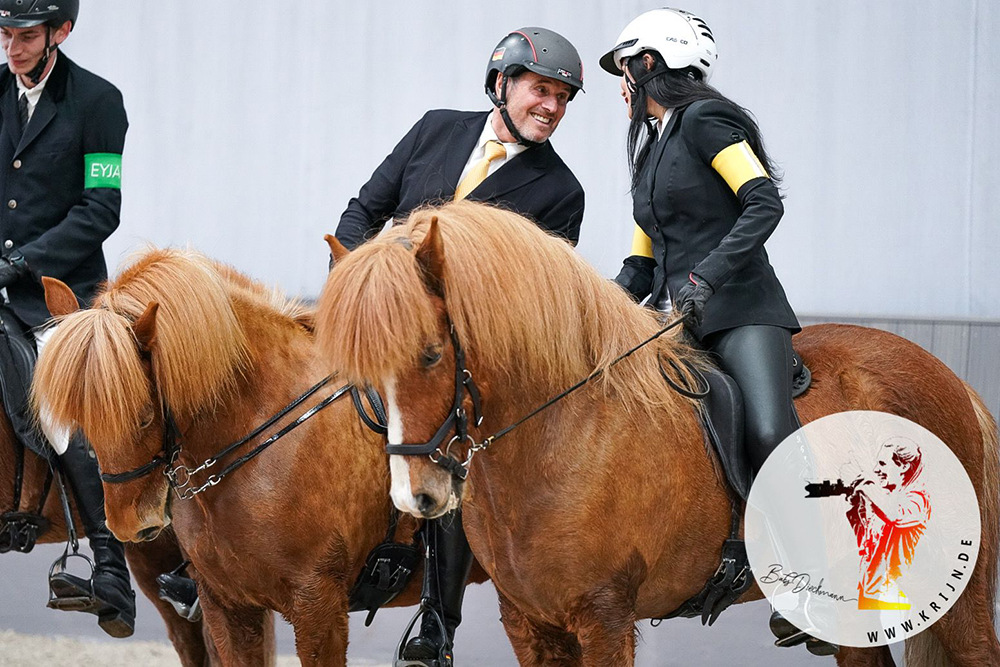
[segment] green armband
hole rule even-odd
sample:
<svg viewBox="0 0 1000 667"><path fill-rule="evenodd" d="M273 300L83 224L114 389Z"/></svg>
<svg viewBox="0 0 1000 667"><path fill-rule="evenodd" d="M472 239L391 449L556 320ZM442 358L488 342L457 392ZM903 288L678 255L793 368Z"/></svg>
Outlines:
<svg viewBox="0 0 1000 667"><path fill-rule="evenodd" d="M85 188L108 188L121 189L121 154L103 153L90 153L84 155L85 165Z"/></svg>

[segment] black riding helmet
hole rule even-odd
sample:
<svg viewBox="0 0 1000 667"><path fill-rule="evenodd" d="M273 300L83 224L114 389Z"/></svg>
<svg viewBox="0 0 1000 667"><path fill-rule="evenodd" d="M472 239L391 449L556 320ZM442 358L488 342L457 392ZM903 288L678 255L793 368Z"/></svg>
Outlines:
<svg viewBox="0 0 1000 667"><path fill-rule="evenodd" d="M574 98L576 93L583 90L583 71L582 62L576 49L570 42L556 32L541 27L525 27L510 33L502 39L493 52L486 71L485 89L490 99L501 111L501 115L507 128L519 143L530 145L534 143L527 140L517 131L506 109L506 89L508 77L526 69L542 76L564 81L571 87L570 100ZM498 74L505 74L499 97L494 91Z"/></svg>
<svg viewBox="0 0 1000 667"><path fill-rule="evenodd" d="M40 80L52 51L58 46L50 44L50 28L58 28L67 21L71 22L71 31L76 25L79 12L79 0L0 0L0 27L25 28L46 24L46 48L37 66L27 75L36 85Z"/></svg>

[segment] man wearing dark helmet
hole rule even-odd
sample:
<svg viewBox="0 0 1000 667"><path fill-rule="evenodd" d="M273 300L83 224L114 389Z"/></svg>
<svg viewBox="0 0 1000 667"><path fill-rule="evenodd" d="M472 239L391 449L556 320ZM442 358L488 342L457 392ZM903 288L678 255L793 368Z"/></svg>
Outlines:
<svg viewBox="0 0 1000 667"><path fill-rule="evenodd" d="M563 118L568 103L584 88L580 56L569 41L552 31L534 26L510 32L490 53L484 87L495 108L487 112L429 111L406 135L347 206L335 234L340 242L350 250L379 232L390 218L401 221L415 208L428 202L467 199L504 207L533 219L540 227L577 244L584 207L584 192L577 179L556 153L548 140ZM459 623L465 582L473 560L462 526L460 509L452 514L426 523L424 537L427 548L423 592L425 613L421 621L419 635L409 640L395 663L396 667L446 667L452 664L451 646Z"/></svg>
<svg viewBox="0 0 1000 667"><path fill-rule="evenodd" d="M0 254L0 287L3 293L2 320L7 333L1 353L12 359L12 347L21 343L40 352L52 331L40 328L49 319L40 277L57 277L69 285L82 303L90 300L107 272L101 244L118 227L121 198L121 155L128 124L120 92L110 83L76 65L59 49L77 23L79 0L0 0L0 40L9 66L0 73ZM42 415L42 428L49 443L59 455L60 470L69 483L94 554L94 571L90 579L58 570L50 579L50 607L94 613L105 632L119 638L133 634L135 605L122 545L105 526L103 491L96 460L81 433L71 434L48 428Z"/></svg>

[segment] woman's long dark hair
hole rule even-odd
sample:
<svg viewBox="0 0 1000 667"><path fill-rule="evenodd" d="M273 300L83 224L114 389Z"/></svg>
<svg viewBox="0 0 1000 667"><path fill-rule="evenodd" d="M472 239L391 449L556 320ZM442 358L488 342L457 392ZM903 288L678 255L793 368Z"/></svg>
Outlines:
<svg viewBox="0 0 1000 667"><path fill-rule="evenodd" d="M774 183L781 184L781 172L766 152L758 125L751 113L702 80L701 72L692 67L681 69L669 69L657 52L645 51L629 59L627 66L632 79L637 80L649 71L663 70L663 74L649 80L631 95L632 113L628 135L627 148L630 160L631 192L635 192L644 166L657 137L654 121L647 116L647 99L650 98L667 109L678 109L701 100L718 100L731 106L746 118L748 133L747 141ZM647 70L642 55L648 52L654 59L652 70Z"/></svg>

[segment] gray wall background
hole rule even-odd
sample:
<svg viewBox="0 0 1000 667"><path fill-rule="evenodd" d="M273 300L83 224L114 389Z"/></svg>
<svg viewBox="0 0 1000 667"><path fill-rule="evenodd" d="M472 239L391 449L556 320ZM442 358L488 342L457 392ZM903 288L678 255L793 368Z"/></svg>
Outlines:
<svg viewBox="0 0 1000 667"><path fill-rule="evenodd" d="M481 82L490 50L509 29L532 24L555 28L575 43L583 56L587 92L572 103L552 142L581 180L589 197L579 251L606 275L613 276L629 249L632 227L624 144L627 122L617 80L601 71L596 62L629 20L656 3L509 0L503 3L395 0L381 2L224 0L197 4L145 0L88 0L64 51L80 63L119 85L132 123L126 145L122 227L105 246L112 271L127 252L147 242L191 245L295 294L317 295L326 272L325 232L332 232L347 201L411 125L429 108L487 109ZM1000 100L1000 8L996 0L929 0L918 5L900 0L840 0L834 4L788 0L690 0L685 7L700 14L712 25L721 52L714 85L757 114L770 150L786 171L786 216L767 247L796 311L829 315L924 318L1000 318L1000 269L994 259L1000 251L1000 135L994 127Z"/></svg>

